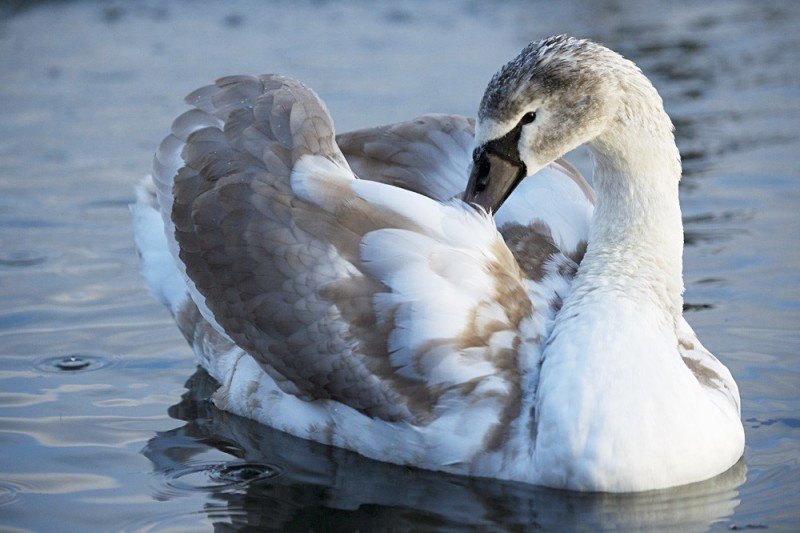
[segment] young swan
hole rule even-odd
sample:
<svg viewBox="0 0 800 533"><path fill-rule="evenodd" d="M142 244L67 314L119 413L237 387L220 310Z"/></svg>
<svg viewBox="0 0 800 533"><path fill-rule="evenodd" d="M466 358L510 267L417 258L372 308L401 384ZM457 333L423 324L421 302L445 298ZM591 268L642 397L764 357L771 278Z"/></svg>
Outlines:
<svg viewBox="0 0 800 533"><path fill-rule="evenodd" d="M495 212L520 181L579 145L587 144L594 157L594 181L597 199L584 258L543 349L535 407L537 437L533 463L541 475L540 484L592 490L640 490L677 485L705 479L725 471L742 456L744 444L738 389L727 369L702 347L682 315L682 262L683 234L678 194L681 166L670 120L654 87L633 63L599 44L559 35L528 46L492 78L480 106L472 171L464 199Z"/></svg>
<svg viewBox="0 0 800 533"><path fill-rule="evenodd" d="M727 469L742 455L743 443L738 391L729 371L704 349L682 316L681 277L682 228L678 201L679 159L668 120L656 91L633 64L598 44L557 36L529 46L491 81L480 108L474 166L465 199L494 211L519 182L581 143L588 143L596 157L597 204L585 181L564 163L554 163L518 188L494 220L451 197L463 192L474 125L464 117L430 115L407 122L335 136L332 120L318 96L298 81L279 75L225 77L186 97L193 108L178 117L156 153L153 176L144 182L133 210L137 245L150 289L170 310L201 363L221 385L212 398L217 406L303 438L349 449L374 459L435 470L583 490L624 491L656 489L706 479ZM588 249L579 267L581 242L588 238Z"/></svg>

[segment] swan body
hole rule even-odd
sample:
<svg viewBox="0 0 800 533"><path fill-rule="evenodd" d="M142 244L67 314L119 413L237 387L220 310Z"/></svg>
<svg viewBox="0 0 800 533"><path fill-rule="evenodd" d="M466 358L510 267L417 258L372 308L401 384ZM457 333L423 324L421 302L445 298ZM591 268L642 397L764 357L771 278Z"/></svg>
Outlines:
<svg viewBox="0 0 800 533"><path fill-rule="evenodd" d="M578 490L634 492L700 481L725 471L741 457L744 443L737 386L727 369L702 346L682 316L682 234L678 190L681 168L670 121L654 88L632 63L598 44L561 36L531 44L493 77L481 102L477 124L458 116L428 115L408 122L335 136L325 105L312 91L293 79L273 75L227 77L188 96L193 109L178 118L156 154L153 175L141 184L133 211L137 246L150 290L169 308L202 365L221 385L213 400L222 408L304 438L346 448L378 460L469 475L501 478ZM595 156L594 190L559 156L584 143Z"/></svg>

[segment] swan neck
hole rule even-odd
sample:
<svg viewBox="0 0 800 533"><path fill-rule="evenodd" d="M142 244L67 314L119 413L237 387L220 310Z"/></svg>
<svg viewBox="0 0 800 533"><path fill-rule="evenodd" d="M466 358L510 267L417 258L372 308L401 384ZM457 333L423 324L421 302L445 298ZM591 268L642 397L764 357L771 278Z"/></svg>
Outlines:
<svg viewBox="0 0 800 533"><path fill-rule="evenodd" d="M671 315L679 317L682 312L682 268L683 234L678 194L678 186L681 175L680 156L674 141L671 122L663 109L660 99L653 88L653 97L627 103L605 133L589 145L595 159L594 180L597 191L597 201L586 255L581 270L603 280L602 285L619 287L626 292L643 292Z"/></svg>

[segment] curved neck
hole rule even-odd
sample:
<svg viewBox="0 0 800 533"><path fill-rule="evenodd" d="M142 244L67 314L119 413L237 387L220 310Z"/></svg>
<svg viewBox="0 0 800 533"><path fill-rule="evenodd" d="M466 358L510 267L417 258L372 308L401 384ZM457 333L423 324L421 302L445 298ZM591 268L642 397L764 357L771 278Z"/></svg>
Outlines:
<svg viewBox="0 0 800 533"><path fill-rule="evenodd" d="M602 135L591 142L590 147L595 159L594 182L597 192L597 201L589 236L587 252L579 270L579 278L595 279L594 284L653 300L675 318L682 314L682 266L683 234L678 194L678 185L681 175L680 157L672 133L672 125L654 89L649 86L653 93L639 91L625 100L616 118Z"/></svg>

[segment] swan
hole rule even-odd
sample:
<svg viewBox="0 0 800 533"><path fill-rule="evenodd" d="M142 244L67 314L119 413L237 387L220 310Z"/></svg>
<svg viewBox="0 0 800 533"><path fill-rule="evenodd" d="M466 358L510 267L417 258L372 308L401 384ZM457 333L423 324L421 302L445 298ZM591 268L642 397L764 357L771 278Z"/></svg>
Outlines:
<svg viewBox="0 0 800 533"><path fill-rule="evenodd" d="M377 460L435 470L585 491L645 491L701 481L726 471L742 457L744 442L738 389L728 369L704 348L682 315L682 226L678 194L681 167L671 122L654 87L632 62L592 41L560 35L532 43L493 76L480 103L477 122L454 115L426 115L410 121L336 136L327 110L316 94L297 80L276 75L226 77L187 96L192 109L177 118L155 154L153 173L140 183L132 210L140 264L151 292L169 309L200 363L221 385L212 398L217 406L303 438L345 448ZM582 144L594 155L594 189L560 156Z"/></svg>

